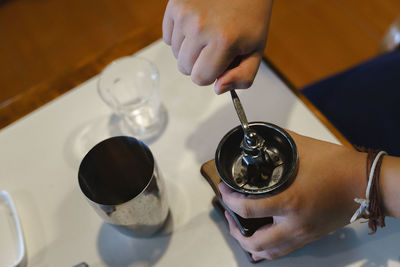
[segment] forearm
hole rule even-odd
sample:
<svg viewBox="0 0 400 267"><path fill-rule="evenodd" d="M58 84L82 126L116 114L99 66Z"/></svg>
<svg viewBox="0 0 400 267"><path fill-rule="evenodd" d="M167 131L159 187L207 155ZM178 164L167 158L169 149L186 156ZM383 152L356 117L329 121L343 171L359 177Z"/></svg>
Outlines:
<svg viewBox="0 0 400 267"><path fill-rule="evenodd" d="M393 217L400 218L400 157L384 156L381 168L380 177L380 189L385 215Z"/></svg>

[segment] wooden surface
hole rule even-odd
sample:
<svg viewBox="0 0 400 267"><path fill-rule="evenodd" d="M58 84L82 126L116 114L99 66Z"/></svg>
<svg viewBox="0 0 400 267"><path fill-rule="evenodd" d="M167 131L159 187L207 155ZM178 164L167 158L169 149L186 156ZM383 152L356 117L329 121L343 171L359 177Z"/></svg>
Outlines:
<svg viewBox="0 0 400 267"><path fill-rule="evenodd" d="M278 0L274 3L266 52L266 56L280 69L298 89L311 83L343 70L377 55L383 35L393 21L400 16L400 0L322 0Z"/></svg>
<svg viewBox="0 0 400 267"><path fill-rule="evenodd" d="M1 56L0 69L0 80L3 84L2 98L10 98L40 83L97 59L105 50L117 45L122 40L146 28L138 37L138 41L151 35L158 39L161 34L161 22L166 1L154 0L139 1L123 0L110 1L106 0L42 0L38 1L24 0L11 0L1 6L0 11L0 28L1 32L0 51Z"/></svg>
<svg viewBox="0 0 400 267"><path fill-rule="evenodd" d="M142 1L138 0L118 0L114 1L102 0L60 0L56 1L48 0L33 1L27 0L10 0L0 5L0 80L2 87L0 94L0 128L5 126L47 102L100 72L104 66L117 58L131 54L160 38L162 32L161 27L162 17L167 1L153 0Z"/></svg>
<svg viewBox="0 0 400 267"><path fill-rule="evenodd" d="M161 22L167 0L117 0L113 1L103 0L54 0L10 0L0 2L0 81L2 85L0 92L0 129L47 102L100 72L103 67L116 58L131 54L161 37ZM371 0L367 1L355 0L278 0L274 5L266 54L268 58L297 89L308 84L361 62L376 55L382 36L390 24L400 13L400 0Z"/></svg>

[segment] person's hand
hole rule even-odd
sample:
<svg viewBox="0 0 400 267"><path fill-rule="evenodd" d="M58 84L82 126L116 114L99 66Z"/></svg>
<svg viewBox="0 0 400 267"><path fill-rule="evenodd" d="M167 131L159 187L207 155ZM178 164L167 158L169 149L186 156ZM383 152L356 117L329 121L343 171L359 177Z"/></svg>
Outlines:
<svg viewBox="0 0 400 267"><path fill-rule="evenodd" d="M252 254L254 259L273 259L287 254L317 239L348 224L353 214L360 205L354 202L354 197L365 198L366 180L366 154L355 151L344 147L291 133L291 135L296 143L299 155L299 166L297 176L291 185L283 191L273 196L267 197L251 197L233 191L221 182L219 186L225 204L236 213L245 218L273 217L273 224L264 226L259 229L250 237L243 237L229 213L225 214L229 223L231 234L236 238L243 248Z"/></svg>
<svg viewBox="0 0 400 267"><path fill-rule="evenodd" d="M190 75L192 80L199 85L210 85L217 79L215 86L215 92L219 94L233 89L246 88L251 86L259 66L266 43L270 13L272 6L272 0L254 0L250 1L242 0L170 0L165 11L163 23L163 39L167 44L172 46L173 53L178 60L178 68L184 75ZM240 64L235 68L227 70L235 58L240 58Z"/></svg>

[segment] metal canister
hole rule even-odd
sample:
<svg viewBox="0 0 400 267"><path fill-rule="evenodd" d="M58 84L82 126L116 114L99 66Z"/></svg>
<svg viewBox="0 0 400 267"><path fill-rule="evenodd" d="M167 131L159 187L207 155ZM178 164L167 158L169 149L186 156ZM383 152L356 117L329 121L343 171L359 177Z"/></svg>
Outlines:
<svg viewBox="0 0 400 267"><path fill-rule="evenodd" d="M122 233L135 237L148 237L160 230L166 221L169 212L164 183L154 158L149 148L141 141L132 137L124 136L118 136L104 140L91 149L83 159L79 168L78 178L80 187L90 204L103 220L113 226Z"/></svg>

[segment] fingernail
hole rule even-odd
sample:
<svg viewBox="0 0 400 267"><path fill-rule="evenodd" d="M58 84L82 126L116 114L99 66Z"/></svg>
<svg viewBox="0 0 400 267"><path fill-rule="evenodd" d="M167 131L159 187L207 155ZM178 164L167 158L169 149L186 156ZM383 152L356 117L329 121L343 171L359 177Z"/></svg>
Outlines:
<svg viewBox="0 0 400 267"><path fill-rule="evenodd" d="M221 93L221 89L216 87L214 87L214 90L217 95L220 95Z"/></svg>
<svg viewBox="0 0 400 267"><path fill-rule="evenodd" d="M262 259L262 258L252 255L253 261L257 262L258 261Z"/></svg>
<svg viewBox="0 0 400 267"><path fill-rule="evenodd" d="M215 92L219 95L229 91L233 89L233 86L230 84L226 84L228 85L223 85L218 89L219 88L215 88Z"/></svg>

